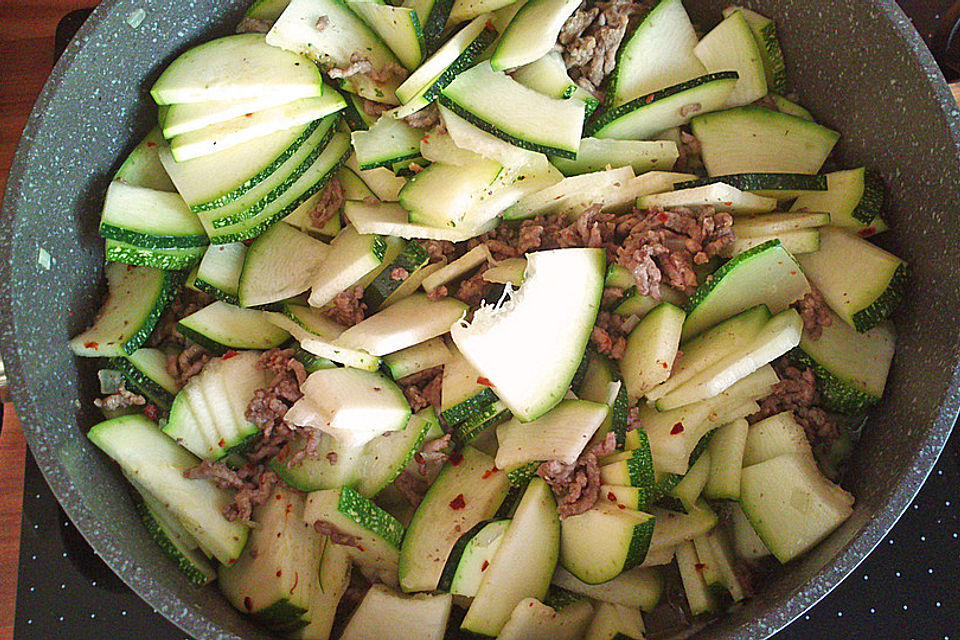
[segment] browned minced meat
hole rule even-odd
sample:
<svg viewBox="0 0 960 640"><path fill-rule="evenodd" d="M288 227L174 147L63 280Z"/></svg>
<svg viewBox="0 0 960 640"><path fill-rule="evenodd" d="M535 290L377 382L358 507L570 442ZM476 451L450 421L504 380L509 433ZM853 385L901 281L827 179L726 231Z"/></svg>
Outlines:
<svg viewBox="0 0 960 640"><path fill-rule="evenodd" d="M441 401L442 365L401 378L397 382L411 406L412 411L416 412L430 405L439 408Z"/></svg>
<svg viewBox="0 0 960 640"><path fill-rule="evenodd" d="M436 301L448 296L448 288L444 285L439 285L427 293L427 298L432 301Z"/></svg>
<svg viewBox="0 0 960 640"><path fill-rule="evenodd" d="M610 286L604 288L601 299L601 308L608 309L610 308L620 301L625 296L625 289L618 287L608 287Z"/></svg>
<svg viewBox="0 0 960 640"><path fill-rule="evenodd" d="M445 259L449 261L455 258L457 252L457 248L452 242L443 240L436 240L429 239L425 240L421 240L420 244L429 255L431 263L438 262Z"/></svg>
<svg viewBox="0 0 960 640"><path fill-rule="evenodd" d="M471 276L461 281L457 287L455 298L465 303L471 308L475 308L479 307L488 285L487 281L483 279L483 275L490 265L484 264Z"/></svg>
<svg viewBox="0 0 960 640"><path fill-rule="evenodd" d="M626 346L626 338L629 333L623 325L623 316L607 311L599 311L590 339L600 353L617 360L622 359Z"/></svg>
<svg viewBox="0 0 960 640"><path fill-rule="evenodd" d="M262 431L264 439L269 439L274 429L283 423L283 417L292 405L302 397L300 386L306 378L306 373L302 364L294 359L292 349L283 350L275 348L262 353L258 364L261 368L269 370L275 375L265 388L257 389L245 412L245 416Z"/></svg>
<svg viewBox="0 0 960 640"><path fill-rule="evenodd" d="M338 323L348 327L359 323L365 318L366 304L362 301L363 295L363 288L360 284L338 294L330 304L321 311L326 316Z"/></svg>
<svg viewBox="0 0 960 640"><path fill-rule="evenodd" d="M786 411L792 411L797 421L804 429L809 440L813 442L827 438L835 438L839 434L835 416L819 406L820 398L813 370L808 368L798 368L782 358L773 364L781 380L775 384L771 393L759 401L761 411L749 417L751 424L765 418Z"/></svg>
<svg viewBox="0 0 960 640"><path fill-rule="evenodd" d="M315 23L315 28L318 32L322 32L324 30L328 27L330 23L330 18L326 15L321 15Z"/></svg>
<svg viewBox="0 0 960 640"><path fill-rule="evenodd" d="M313 525L315 530L322 535L326 536L332 543L345 546L360 548L360 544L355 536L345 533L329 521L321 520L316 520Z"/></svg>
<svg viewBox="0 0 960 640"><path fill-rule="evenodd" d="M245 33L267 33L272 26L272 23L265 21L249 17L244 17L238 24L236 28L236 33L240 34Z"/></svg>
<svg viewBox="0 0 960 640"><path fill-rule="evenodd" d="M415 129L426 129L431 128L440 123L439 109L434 102L430 105L404 118L405 122Z"/></svg>
<svg viewBox="0 0 960 640"><path fill-rule="evenodd" d="M412 506L418 506L429 486L433 483L443 466L449 458L452 439L451 435L447 434L428 442L413 456L417 466L416 473L404 470L394 481L394 485Z"/></svg>
<svg viewBox="0 0 960 640"><path fill-rule="evenodd" d="M120 381L116 392L102 398L94 399L93 403L97 407L111 411L134 406L142 406L146 405L146 399L141 395L132 392L125 387L125 381Z"/></svg>
<svg viewBox="0 0 960 640"><path fill-rule="evenodd" d="M274 472L268 470L261 465L248 464L234 470L223 463L205 460L198 465L184 472L184 476L190 479L211 479L220 489L234 489L236 492L229 503L223 508L223 515L227 520L252 525L252 515L255 508L267 500L279 478Z"/></svg>
<svg viewBox="0 0 960 640"><path fill-rule="evenodd" d="M814 340L819 340L824 327L829 327L832 323L832 316L828 307L819 290L814 288L802 298L791 305L798 311L803 321L805 331Z"/></svg>
<svg viewBox="0 0 960 640"><path fill-rule="evenodd" d="M633 213L618 219L617 234L626 236L617 248L616 262L630 271L634 276L639 294L658 296L660 283L664 276L671 287L689 294L698 284L694 265L705 264L735 239L732 216L724 212L718 212L710 206L693 209L683 208L667 211L657 208Z"/></svg>
<svg viewBox="0 0 960 640"><path fill-rule="evenodd" d="M393 62L389 62L383 66L368 73L368 75L376 84L385 84L394 79L403 79L407 77L408 71L402 66Z"/></svg>
<svg viewBox="0 0 960 640"><path fill-rule="evenodd" d="M584 3L566 22L560 32L558 41L562 50L564 61L572 78L582 87L588 90L597 91L616 65L616 56L632 17L645 15L652 6L652 2L636 2L632 0L613 0L609 2Z"/></svg>
<svg viewBox="0 0 960 640"><path fill-rule="evenodd" d="M705 174L702 157L702 149L699 140L693 134L681 129L679 136L679 142L677 146L679 154L678 159L673 168L678 171L701 175Z"/></svg>
<svg viewBox="0 0 960 640"><path fill-rule="evenodd" d="M410 275L408 270L402 267L397 267L392 270L390 275L390 279L394 281L403 281L407 279Z"/></svg>
<svg viewBox="0 0 960 640"><path fill-rule="evenodd" d="M178 293L171 301L164 313L146 342L146 346L155 348L165 346L171 346L182 348L187 344L186 338L177 330L177 325L180 320L208 305L214 300L207 294L183 286Z"/></svg>
<svg viewBox="0 0 960 640"><path fill-rule="evenodd" d="M377 102L364 98L362 100L362 107L365 114L374 117L378 117L391 108L391 105Z"/></svg>
<svg viewBox="0 0 960 640"><path fill-rule="evenodd" d="M369 58L357 52L351 54L348 65L344 67L335 67L331 68L327 71L327 75L332 79L346 79L359 74L370 74L374 69L372 64Z"/></svg>
<svg viewBox="0 0 960 640"><path fill-rule="evenodd" d="M199 345L191 343L181 351L167 354L167 371L177 382L180 387L184 386L191 378L199 374L213 356L205 349Z"/></svg>
<svg viewBox="0 0 960 640"><path fill-rule="evenodd" d="M345 201L345 191L340 181L337 177L333 177L322 190L315 207L310 211L309 216L312 224L318 228L322 227L336 215L342 207Z"/></svg>
<svg viewBox="0 0 960 640"><path fill-rule="evenodd" d="M581 455L575 463L570 465L555 460L542 463L537 470L537 474L551 486L558 503L558 512L561 518L577 515L586 512L598 502L601 482L598 460L615 452L616 440L614 433L609 432L602 441L594 445Z"/></svg>

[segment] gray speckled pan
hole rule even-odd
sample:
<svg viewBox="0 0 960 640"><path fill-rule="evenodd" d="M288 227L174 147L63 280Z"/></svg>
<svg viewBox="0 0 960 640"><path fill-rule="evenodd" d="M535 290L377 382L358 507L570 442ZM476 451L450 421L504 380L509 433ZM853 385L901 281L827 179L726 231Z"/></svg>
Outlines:
<svg viewBox="0 0 960 640"><path fill-rule="evenodd" d="M71 357L65 341L92 320L102 291L102 244L95 232L102 193L118 162L148 128L155 113L145 92L167 61L188 46L229 31L246 4L235 0L107 0L100 6L62 57L30 118L11 173L3 205L0 292L2 304L2 352L26 437L48 482L77 527L117 574L162 614L198 639L263 638L267 637L236 615L212 588L197 591L185 582L139 526L118 473L86 440L83 433L97 420L89 400L95 381L90 365ZM900 342L885 401L875 412L853 464L848 486L858 498L855 515L810 555L782 570L763 593L738 611L698 634L697 638L755 640L768 637L817 602L870 552L907 506L933 466L958 412L960 377L960 176L958 111L934 63L912 26L892 1L807 2L773 0L750 4L779 21L793 85L820 121L843 131L842 154L847 164L866 163L881 169L889 186L891 231L884 241L912 264L912 278L897 322ZM704 24L715 22L725 1L687 2L688 8ZM147 13L136 29L126 18L140 8Z"/></svg>

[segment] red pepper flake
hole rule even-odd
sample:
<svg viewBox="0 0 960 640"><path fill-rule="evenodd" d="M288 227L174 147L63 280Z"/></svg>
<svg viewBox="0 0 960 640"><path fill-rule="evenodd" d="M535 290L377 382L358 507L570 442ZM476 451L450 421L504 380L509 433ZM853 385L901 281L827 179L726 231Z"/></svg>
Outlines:
<svg viewBox="0 0 960 640"><path fill-rule="evenodd" d="M727 207L732 206L733 202L731 201L729 201L727 202L722 203Z"/></svg>
<svg viewBox="0 0 960 640"><path fill-rule="evenodd" d="M359 544L358 543L357 548L360 552L363 552L364 550L363 546Z"/></svg>
<svg viewBox="0 0 960 640"><path fill-rule="evenodd" d="M464 495L461 493L449 503L450 508L454 510L460 510L465 508L465 502Z"/></svg>
<svg viewBox="0 0 960 640"><path fill-rule="evenodd" d="M299 572L295 572L295 580L290 590L290 593L293 593L296 588L298 584L299 578Z"/></svg>
<svg viewBox="0 0 960 640"><path fill-rule="evenodd" d="M857 233L862 237L868 237L873 235L876 233L876 229L873 225L863 229L858 230Z"/></svg>
<svg viewBox="0 0 960 640"><path fill-rule="evenodd" d="M84 347L87 348L95 349L99 346L98 342L94 341L89 341L84 343Z"/></svg>
<svg viewBox="0 0 960 640"><path fill-rule="evenodd" d="M156 420L159 414L158 408L152 404L147 404L144 408L143 412L146 417L152 420Z"/></svg>
<svg viewBox="0 0 960 640"><path fill-rule="evenodd" d="M234 357L239 355L238 351L232 350L227 350L222 357L223 361Z"/></svg>
<svg viewBox="0 0 960 640"><path fill-rule="evenodd" d="M696 563L694 566L697 571L702 571L705 569L706 565L703 563Z"/></svg>
<svg viewBox="0 0 960 640"><path fill-rule="evenodd" d="M218 442L218 446L220 447L224 447L226 444L226 443L225 439L221 438Z"/></svg>
<svg viewBox="0 0 960 640"><path fill-rule="evenodd" d="M276 572L276 577L280 578L282 575L282 569L278 569Z"/></svg>
<svg viewBox="0 0 960 640"><path fill-rule="evenodd" d="M664 212L660 212L657 217L658 219L661 223L665 223L668 219L668 215Z"/></svg>
<svg viewBox="0 0 960 640"><path fill-rule="evenodd" d="M276 500L282 500L282 495L278 493L276 496Z"/></svg>
<svg viewBox="0 0 960 640"><path fill-rule="evenodd" d="M607 499L611 502L617 503L617 499L616 496L612 491L607 493Z"/></svg>
<svg viewBox="0 0 960 640"><path fill-rule="evenodd" d="M449 456L449 460L450 464L454 466L458 466L463 460L463 455L459 452L455 452Z"/></svg>
<svg viewBox="0 0 960 640"><path fill-rule="evenodd" d="M247 596L243 600L245 608L249 611L253 611L253 602L251 597Z"/></svg>
<svg viewBox="0 0 960 640"><path fill-rule="evenodd" d="M487 378L482 376L481 376L477 378L477 383L484 386L489 387L494 387L493 383Z"/></svg>
<svg viewBox="0 0 960 640"><path fill-rule="evenodd" d="M486 480L487 479L494 474L500 470L495 466L493 468L486 470L482 476L482 479Z"/></svg>
<svg viewBox="0 0 960 640"><path fill-rule="evenodd" d="M152 142L147 142L146 145L149 148L156 147L157 145L156 143Z"/></svg>
<svg viewBox="0 0 960 640"><path fill-rule="evenodd" d="M619 509L624 510L626 509L626 505L620 504L617 505Z"/></svg>
<svg viewBox="0 0 960 640"><path fill-rule="evenodd" d="M681 433L684 431L684 427L682 423L678 421L672 428L670 432L671 435L676 435Z"/></svg>
<svg viewBox="0 0 960 640"><path fill-rule="evenodd" d="M653 102L655 98L655 94L650 94L644 99L645 104L649 104Z"/></svg>
<svg viewBox="0 0 960 640"><path fill-rule="evenodd" d="M660 362L661 366L665 369L669 368L667 362L663 361Z"/></svg>
<svg viewBox="0 0 960 640"><path fill-rule="evenodd" d="M489 562L486 560L484 560L481 566L481 572L485 571L489 566Z"/></svg>

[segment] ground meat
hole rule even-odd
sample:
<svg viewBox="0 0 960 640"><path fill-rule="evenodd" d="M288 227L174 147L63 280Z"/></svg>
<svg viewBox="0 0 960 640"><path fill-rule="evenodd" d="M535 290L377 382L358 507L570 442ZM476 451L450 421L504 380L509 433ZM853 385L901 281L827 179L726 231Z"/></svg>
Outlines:
<svg viewBox="0 0 960 640"><path fill-rule="evenodd" d="M329 17L325 15L321 15L315 23L315 28L317 32L321 32L326 29L330 25L330 21Z"/></svg>
<svg viewBox="0 0 960 640"><path fill-rule="evenodd" d="M208 305L214 300L207 294L183 286L170 303L148 339L145 346L156 348L165 347L184 348L188 340L177 330L177 325L180 320Z"/></svg>
<svg viewBox="0 0 960 640"><path fill-rule="evenodd" d="M345 533L330 522L323 520L318 520L314 522L314 529L320 534L325 536L334 544L352 547L356 548L360 548L360 544L355 536Z"/></svg>
<svg viewBox="0 0 960 640"><path fill-rule="evenodd" d="M440 122L439 110L435 102L430 105L404 118L405 122L415 129L428 129L433 127Z"/></svg>
<svg viewBox="0 0 960 640"><path fill-rule="evenodd" d="M625 289L618 287L605 287L602 294L601 303L601 308L608 309L616 305L625 295Z"/></svg>
<svg viewBox="0 0 960 640"><path fill-rule="evenodd" d="M622 359L626 346L626 337L630 332L624 328L622 316L606 311L599 311L590 339L600 353L617 360Z"/></svg>
<svg viewBox="0 0 960 640"><path fill-rule="evenodd" d="M93 401L94 405L100 408L113 411L134 406L142 406L146 405L146 399L141 395L132 392L125 387L125 381L120 381L116 392L103 398L98 398Z"/></svg>
<svg viewBox="0 0 960 640"><path fill-rule="evenodd" d="M239 23L236 29L236 34L249 33L267 33L272 26L272 23L265 21L249 17L244 17Z"/></svg>
<svg viewBox="0 0 960 640"><path fill-rule="evenodd" d="M419 241L421 245L430 256L430 263L439 262L445 259L449 262L453 260L457 254L457 248L452 242L443 240L436 240L428 239Z"/></svg>
<svg viewBox="0 0 960 640"><path fill-rule="evenodd" d="M667 211L657 208L644 211L637 210L617 220L617 236L625 235L624 241L616 248L616 261L634 275L639 294L659 297L659 285L664 275L670 287L689 294L698 284L694 265L705 264L735 239L731 215L708 206L694 209L683 208Z"/></svg>
<svg viewBox="0 0 960 640"><path fill-rule="evenodd" d="M698 139L690 133L681 129L677 146L679 156L677 161L674 166L676 171L702 175L706 174L702 158L702 149Z"/></svg>
<svg viewBox="0 0 960 640"><path fill-rule="evenodd" d="M790 305L798 311L803 321L804 329L812 340L820 340L823 328L831 325L833 318L819 290L814 288L802 298Z"/></svg>
<svg viewBox="0 0 960 640"><path fill-rule="evenodd" d="M774 363L774 367L781 379L773 388L771 394L759 401L761 410L748 418L751 424L765 418L786 411L792 411L797 421L804 429L809 440L813 443L823 439L838 437L837 417L819 406L820 398L813 370L808 368L798 368L782 358Z"/></svg>
<svg viewBox="0 0 960 640"><path fill-rule="evenodd" d="M609 2L584 3L566 22L561 30L558 40L570 76L582 87L591 91L597 91L616 65L616 55L632 18L645 15L651 7L651 2L636 2L632 0L613 0Z"/></svg>
<svg viewBox="0 0 960 640"><path fill-rule="evenodd" d="M474 309L480 306L482 300L488 284L483 278L483 274L490 266L485 264L478 269L475 273L468 278L461 281L457 288L455 298L465 303L470 307Z"/></svg>
<svg viewBox="0 0 960 640"><path fill-rule="evenodd" d="M333 67L327 71L327 75L332 79L346 79L359 74L370 74L373 70L373 66L368 57L367 57L355 51L350 57L348 66L342 67Z"/></svg>
<svg viewBox="0 0 960 640"><path fill-rule="evenodd" d="M397 382L411 406L412 411L416 412L427 406L440 407L441 401L442 365L401 378Z"/></svg>
<svg viewBox="0 0 960 640"><path fill-rule="evenodd" d="M368 73L369 77L377 84L385 84L394 79L403 79L407 77L408 71L402 66L393 62L389 62L383 66Z"/></svg>
<svg viewBox="0 0 960 640"><path fill-rule="evenodd" d="M184 386L191 378L199 374L213 356L201 346L192 343L180 352L171 353L167 355L167 371L177 382L180 387Z"/></svg>
<svg viewBox="0 0 960 640"><path fill-rule="evenodd" d="M598 460L615 452L616 440L614 433L609 432L602 441L594 445L581 455L574 464L568 465L556 460L542 463L537 470L537 475L544 479L552 489L558 502L558 512L561 518L581 514L593 507L598 500L601 482Z"/></svg>
<svg viewBox="0 0 960 640"><path fill-rule="evenodd" d="M427 293L427 298L432 301L436 301L448 296L448 288L444 285L439 285Z"/></svg>
<svg viewBox="0 0 960 640"><path fill-rule="evenodd" d="M386 111L392 108L391 105L377 102L364 98L362 98L362 107L365 114L374 117L379 117Z"/></svg>
<svg viewBox="0 0 960 640"><path fill-rule="evenodd" d="M254 526L252 519L253 510L267 500L279 479L275 473L260 465L244 465L235 470L231 469L222 462L204 461L183 473L185 477L191 479L210 479L221 489L234 489L236 492L229 503L223 508L223 515L228 520Z"/></svg>
<svg viewBox="0 0 960 640"><path fill-rule="evenodd" d="M391 271L390 278L392 280L401 282L407 279L410 275L408 270L402 267L396 267Z"/></svg>
<svg viewBox="0 0 960 640"><path fill-rule="evenodd" d="M345 191L341 183L337 177L333 177L325 186L321 192L316 205L309 213L309 217L314 227L321 228L325 225L340 211L345 201Z"/></svg>
<svg viewBox="0 0 960 640"><path fill-rule="evenodd" d="M449 458L452 439L451 435L448 434L428 442L413 456L418 468L415 473L405 470L394 480L394 485L412 506L418 506L428 488L435 480L443 466Z"/></svg>
<svg viewBox="0 0 960 640"><path fill-rule="evenodd" d="M258 364L262 368L274 372L274 377L266 387L257 389L245 412L245 416L263 432L263 437L268 440L278 426L284 424L283 417L293 404L303 396L300 386L307 376L302 364L294 359L292 349L282 350L275 348L262 353Z"/></svg>
<svg viewBox="0 0 960 640"><path fill-rule="evenodd" d="M328 307L324 308L321 313L342 325L349 327L359 323L365 318L366 304L362 301L363 295L363 288L360 284L338 294Z"/></svg>

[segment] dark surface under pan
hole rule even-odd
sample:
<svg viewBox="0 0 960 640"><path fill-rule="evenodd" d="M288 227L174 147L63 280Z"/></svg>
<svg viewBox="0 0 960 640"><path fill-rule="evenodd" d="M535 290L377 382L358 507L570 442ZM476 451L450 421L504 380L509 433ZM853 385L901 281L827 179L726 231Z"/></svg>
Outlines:
<svg viewBox="0 0 960 640"><path fill-rule="evenodd" d="M82 433L97 420L89 402L95 381L89 363L78 362L67 352L64 342L92 319L101 293L102 247L96 233L97 214L105 185L124 154L149 127L153 115L144 90L176 52L211 36L228 32L245 3L208 0L193 2L104 2L60 61L30 120L12 170L4 203L0 295L3 318L2 350L25 435L45 477L77 528L123 580L168 618L197 638L265 637L238 617L210 588L199 592L186 584L139 527L118 474L87 442ZM763 638L803 612L848 574L885 534L925 480L949 434L958 407L960 271L958 112L936 67L905 17L892 3L859 1L842 3L763 2L750 5L778 18L794 88L820 121L845 133L839 149L847 166L865 162L882 170L889 186L892 230L884 242L913 265L904 309L897 316L900 344L885 399L866 429L847 487L859 498L854 516L809 556L783 570L760 596L698 638ZM692 14L704 23L715 21L724 2L705 2ZM136 28L126 19L139 8L147 14Z"/></svg>

